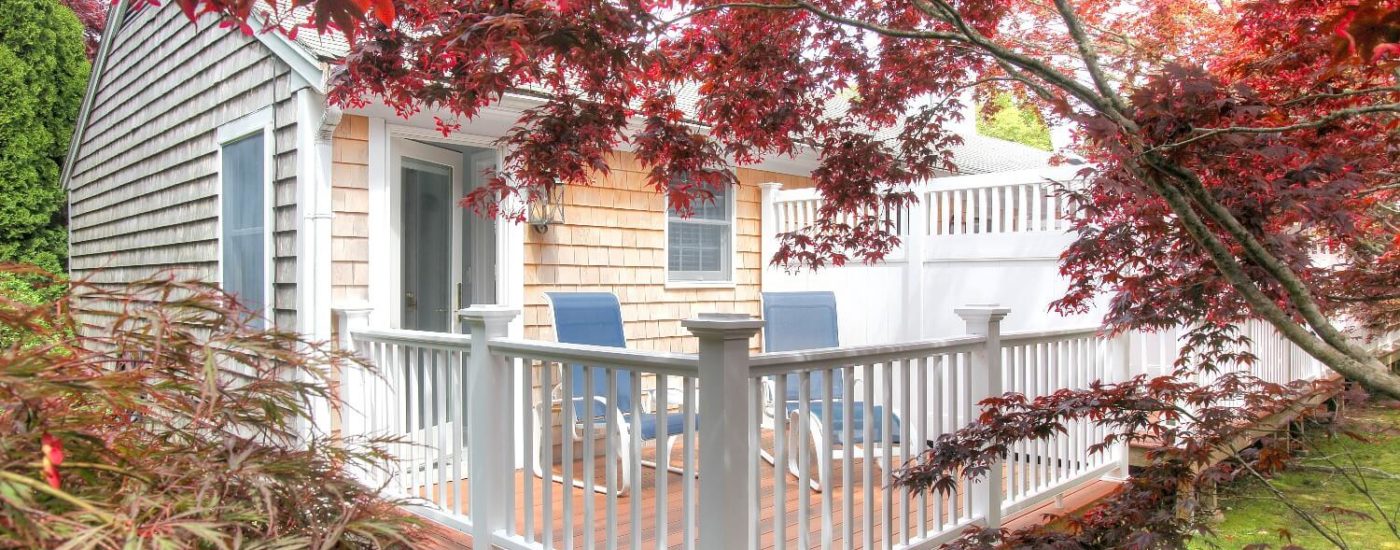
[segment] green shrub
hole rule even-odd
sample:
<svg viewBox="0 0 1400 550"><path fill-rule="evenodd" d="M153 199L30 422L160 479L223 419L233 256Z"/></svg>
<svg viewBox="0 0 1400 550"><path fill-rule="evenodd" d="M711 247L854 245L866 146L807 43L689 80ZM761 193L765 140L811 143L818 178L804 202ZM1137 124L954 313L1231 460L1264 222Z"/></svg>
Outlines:
<svg viewBox="0 0 1400 550"><path fill-rule="evenodd" d="M66 197L58 179L90 71L85 52L83 26L71 10L55 0L0 0L0 262L23 262L37 265L54 273L63 271L67 252L64 206Z"/></svg>
<svg viewBox="0 0 1400 550"><path fill-rule="evenodd" d="M312 402L330 398L329 374L353 359L288 333L249 329L226 295L200 284L153 279L117 291L78 283L55 299L34 304L0 295L0 328L25 335L29 342L0 348L0 548L344 548L411 547L422 532L418 522L350 474L385 464L384 440L337 439L307 428ZM33 275L8 268L7 274ZM88 309L75 315L75 304Z"/></svg>

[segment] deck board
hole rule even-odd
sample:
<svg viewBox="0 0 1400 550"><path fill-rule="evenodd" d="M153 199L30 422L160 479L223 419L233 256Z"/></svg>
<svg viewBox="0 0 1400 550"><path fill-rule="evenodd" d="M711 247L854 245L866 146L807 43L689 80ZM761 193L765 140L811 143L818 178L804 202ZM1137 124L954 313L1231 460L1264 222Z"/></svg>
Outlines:
<svg viewBox="0 0 1400 550"><path fill-rule="evenodd" d="M965 507L960 494L954 499L932 495L911 495L883 484L884 477L875 461L871 461L874 492L865 492L863 480L867 461L856 459L846 463L837 460L833 465L832 491L822 492L808 490L808 547L821 547L824 540L823 499L832 500L831 541L835 548L886 548L885 517L890 517L890 543L901 544L921 533L918 525L935 526L934 504L941 499L945 516L950 509L960 513ZM644 467L632 494L615 498L618 520L616 527L617 548L631 548L633 528L640 528L643 548L658 548L657 501L665 503L667 548L684 548L683 475L669 472L664 496L657 490L655 469ZM597 548L609 548L604 527L608 495L551 481L551 536L553 548L586 548L589 536ZM797 477L787 475L776 476L773 464L759 462L760 548L777 548L774 498L779 477L785 491L783 534L786 548L800 548L799 490ZM514 533L523 535L525 516L532 516L533 539L543 541L544 509L542 486L546 482L526 469L514 472ZM1067 493L1063 510L1053 500L1007 518L1007 524L1022 527L1047 521L1046 515L1079 509L1109 493L1116 483L1100 482ZM465 512L470 480L457 483L448 482L444 507L451 508L456 497L462 499ZM441 548L470 547L470 537L455 536L443 541ZM605 458L596 457L593 464L596 483L605 482ZM846 507L852 508L852 545L848 546L844 538ZM584 522L584 498L593 500L595 514L593 523ZM842 468L851 468L853 485L848 490L841 486ZM524 494L528 485L534 493L534 502L528 511L524 505ZM640 516L631 516L632 498L640 499ZM576 477L582 477L584 462L577 459L573 465ZM563 513L565 498L572 500L571 513L567 518ZM671 464L681 467L681 453L678 448ZM697 479L693 496L698 514L699 483ZM642 454L648 461L654 456L650 444ZM564 539L572 532L572 544ZM556 464L555 474L564 473ZM436 492L436 484L425 488ZM703 532L697 546L703 546ZM866 516L867 503L872 514Z"/></svg>

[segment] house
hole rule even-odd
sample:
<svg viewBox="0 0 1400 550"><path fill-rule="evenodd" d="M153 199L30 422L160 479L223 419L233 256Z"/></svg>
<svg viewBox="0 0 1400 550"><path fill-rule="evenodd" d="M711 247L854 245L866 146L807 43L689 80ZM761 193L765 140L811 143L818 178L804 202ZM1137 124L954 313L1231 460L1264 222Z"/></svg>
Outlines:
<svg viewBox="0 0 1400 550"><path fill-rule="evenodd" d="M1067 243L1065 204L1047 188L1047 153L968 133L954 159L965 171L918 187L920 206L900 215L904 244L886 264L790 274L766 266L776 234L805 226L821 203L808 178L816 157L774 158L736 170L740 185L690 219L672 217L626 151L616 151L609 176L564 192L562 222L535 227L476 218L454 204L503 158L495 142L538 97L512 94L449 137L436 132L431 112L403 120L381 105L345 111L326 104L326 67L347 49L330 36L229 32L208 20L193 25L176 7L118 1L112 9L63 173L69 201L71 274L97 284L120 284L165 272L219 284L278 327L352 346L379 368L378 377L351 367L341 373L341 434L388 434L404 438L384 472L364 472L373 484L415 500L414 511L470 534L473 542L513 548L617 546L749 547L935 547L971 526L1025 525L1084 501L1125 474L1127 449L1089 454L1098 427L1083 421L1051 439L1016 446L999 475L942 496L909 492L890 483L891 465L975 417L977 400L1011 390L1034 396L1166 365L1176 340L1099 334L1093 317L1066 320L1041 313L1056 293L1055 258ZM833 289L843 348L757 354L761 291ZM604 289L618 296L628 351L556 342L545 292ZM1321 368L1264 326L1251 328L1273 345L1269 373L1281 381L1320 376ZM102 326L102 304L85 304L82 322ZM612 404L604 413L580 414L573 402ZM631 492L618 490L619 467L630 473ZM775 388L800 388L781 406ZM711 312L740 313L744 318L701 318ZM1006 307L963 305L994 300Z"/></svg>
<svg viewBox="0 0 1400 550"><path fill-rule="evenodd" d="M606 289L622 299L628 342L641 349L695 351L679 322L703 310L758 314L760 291L785 274L765 268L763 186L777 183L785 192L807 188L816 155L772 159L736 170L740 184L721 203L688 220L668 216L663 197L647 188L629 152L616 151L611 173L593 186L566 189L563 223L543 228L485 220L456 206L455 199L482 182L480 173L501 161L495 141L537 98L525 93L509 96L449 137L436 132L431 112L403 120L382 105L343 111L327 104L324 84L329 65L347 49L336 37L303 32L294 40L272 31L245 36L210 23L191 24L175 6L129 8L131 2L118 2L99 54L63 176L69 192L72 275L113 285L168 271L221 284L276 324L323 340L332 336L332 309L369 305L376 326L444 331L457 330L453 312L469 303L499 303L523 308L524 314L510 329L515 336L552 340L543 294L551 290ZM1044 167L1049 153L969 132L955 159L969 174Z"/></svg>

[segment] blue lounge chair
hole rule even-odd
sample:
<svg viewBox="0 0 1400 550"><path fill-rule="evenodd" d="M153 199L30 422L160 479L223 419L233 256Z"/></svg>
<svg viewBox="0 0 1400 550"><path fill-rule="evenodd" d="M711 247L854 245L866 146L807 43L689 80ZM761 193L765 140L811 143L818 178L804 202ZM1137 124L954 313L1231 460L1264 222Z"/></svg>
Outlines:
<svg viewBox="0 0 1400 550"><path fill-rule="evenodd" d="M608 403L607 377L600 372L593 375L592 406L588 406L588 377L582 365L570 364L571 388L558 390L569 392L575 423L568 431L575 442L594 434L584 434L586 415L592 415L594 427L605 426L607 415L615 415L618 432L614 440L621 463L618 494L627 494L633 481L631 475L632 447L629 443L633 429L638 432L642 441L655 441L659 436L658 419L665 422L664 455L658 447L659 456L665 457L667 471L682 474L682 469L669 466L676 441L684 433L685 413L644 413L633 420L632 372L620 369L616 371L615 403ZM620 304L616 296L606 292L586 292L568 293L546 293L553 316L557 341L563 343L580 344L626 348ZM538 452L534 458L536 475L542 477L544 469ZM592 485L592 480L575 480L575 486L587 487ZM541 449L541 433L536 433L536 449ZM642 461L643 465L656 468L656 462ZM602 493L606 487L591 486ZM554 480L563 482L562 477L555 475ZM536 421L541 430L549 429Z"/></svg>
<svg viewBox="0 0 1400 550"><path fill-rule="evenodd" d="M763 292L764 348L767 353L839 347L837 307L834 293L823 291L804 292ZM864 438L867 404L859 401L850 402L852 441L842 441L845 407L842 397L845 393L844 370L814 371L809 376L808 408L810 412L808 432L818 461L818 472L827 472L826 463L834 459L842 459L865 443ZM781 392L769 386L770 394L781 398L781 410L789 419L789 427L799 420L801 378L791 374ZM884 405L872 404L868 406L871 422L871 446L884 443ZM797 447L808 442L797 441L798 430L789 428L789 469L796 476ZM823 410L824 376L832 376L832 409L829 414ZM831 423L834 452L829 456L823 452L823 421ZM892 426L889 435L891 445L899 445L900 419L891 414ZM813 475L811 484L814 490L823 490L822 481ZM880 456L882 450L876 445L873 455ZM775 414L779 408L776 402L769 414ZM887 467L887 460L882 457L881 467Z"/></svg>

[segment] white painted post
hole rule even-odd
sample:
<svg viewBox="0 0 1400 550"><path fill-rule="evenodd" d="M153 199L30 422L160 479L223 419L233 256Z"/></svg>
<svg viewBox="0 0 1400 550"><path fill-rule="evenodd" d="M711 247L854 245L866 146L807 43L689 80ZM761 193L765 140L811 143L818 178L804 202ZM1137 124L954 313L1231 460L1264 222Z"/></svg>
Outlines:
<svg viewBox="0 0 1400 550"><path fill-rule="evenodd" d="M750 427L759 411L753 410L749 401L749 340L763 325L764 321L741 314L702 314L697 318L682 321L682 325L699 339L699 412L704 424L700 431L700 498L699 531L703 548L748 548L758 517L752 517L750 487L754 481L750 463L755 457L749 437Z"/></svg>
<svg viewBox="0 0 1400 550"><path fill-rule="evenodd" d="M513 433L506 412L511 409L515 392L509 387L508 364L504 357L491 354L489 340L506 336L510 322L518 316L520 310L494 305L473 305L459 312L471 333L471 349L466 368L467 404L468 415L467 419L471 515L473 524L472 534L476 544L484 548L492 547L493 533L505 530L513 515L513 510L507 510L503 504L508 502L507 492L514 490Z"/></svg>
<svg viewBox="0 0 1400 550"><path fill-rule="evenodd" d="M926 186L922 186L916 191L919 202L911 206L909 220L909 234L904 236L904 243L906 264L904 272L903 291L905 295L903 317L904 332L903 336L906 341L917 341L924 338L924 321L925 311L924 292L925 242L929 226L928 216L929 208L927 201L931 196Z"/></svg>
<svg viewBox="0 0 1400 550"><path fill-rule="evenodd" d="M760 248L762 265L766 267L776 253L779 216L774 202L778 191L782 189L782 184L774 182L759 183L761 194L760 227L761 237Z"/></svg>
<svg viewBox="0 0 1400 550"><path fill-rule="evenodd" d="M1004 393L1002 373L1000 323L1011 310L992 304L978 304L955 309L955 313L965 321L967 334L986 337L985 346L971 354L971 363L969 367L969 380L972 398L977 401ZM985 478L969 487L972 497L973 514L985 516L988 528L999 529L1002 521L1003 471L1001 460L991 465Z"/></svg>
<svg viewBox="0 0 1400 550"><path fill-rule="evenodd" d="M366 374L357 367L351 367L339 373L339 391L337 396L340 414L342 435L364 435L368 430L368 419L364 416L367 399L365 392ZM358 353L352 333L369 327L369 320L373 309L367 304L350 305L333 309L337 320L338 333L337 344L339 349Z"/></svg>

